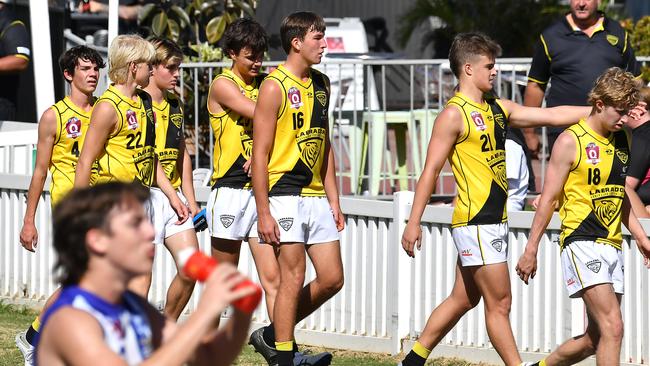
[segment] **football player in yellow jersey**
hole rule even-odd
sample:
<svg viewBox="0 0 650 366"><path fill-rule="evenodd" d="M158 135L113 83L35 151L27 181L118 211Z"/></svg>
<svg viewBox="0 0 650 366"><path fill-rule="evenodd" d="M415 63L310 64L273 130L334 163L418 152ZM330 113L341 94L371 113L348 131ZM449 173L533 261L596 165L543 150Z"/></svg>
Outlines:
<svg viewBox="0 0 650 366"><path fill-rule="evenodd" d="M77 46L66 51L59 60L59 64L65 79L70 84L70 94L49 109L45 111L39 122L36 161L35 167L28 192L27 205L23 227L20 238L23 248L33 252L39 238L34 223L34 219L39 198L42 193L49 167L53 175L50 191L54 191L56 186L56 193L52 193L51 203L53 207L73 186L75 168L95 98L93 96L99 76L99 69L105 66L101 56L97 51L85 46Z"/></svg>
<svg viewBox="0 0 650 366"><path fill-rule="evenodd" d="M253 136L252 178L258 219L257 232L259 240L275 249L280 271L280 284L276 296L273 321L278 365L291 365L294 354L294 329L296 322L306 317L340 290L343 284L343 274L338 233L344 227L344 218L340 208L335 176L334 157L329 145L329 123L327 115L329 100L329 81L326 76L310 67L319 63L326 47L324 36L325 24L321 16L308 12L296 12L283 19L280 32L283 47L288 56L286 62L268 76L262 84L254 115ZM316 278L305 287L306 252L315 268ZM317 364L329 364L332 355L326 355Z"/></svg>
<svg viewBox="0 0 650 366"><path fill-rule="evenodd" d="M20 235L20 243L26 250L34 252L38 243L38 233L34 222L37 208L47 175L48 167L52 174L52 180L50 188L52 206L56 205L73 186L75 168L94 101L93 94L97 86L99 70L105 66L104 61L97 51L85 46L77 46L66 51L59 59L59 65L65 79L70 85L70 94L44 112L39 122L36 161L27 196L27 206ZM25 356L29 352L29 346L33 344L34 338L39 329L39 315L26 333L20 333L15 341ZM57 297L58 289L48 300L43 310Z"/></svg>
<svg viewBox="0 0 650 366"><path fill-rule="evenodd" d="M458 91L436 119L428 148L425 166L417 184L411 213L402 237L402 245L407 254L413 257L421 245L421 234L420 220L439 174L448 158L451 164L459 193L452 219L452 236L459 255L456 267L456 280L451 294L433 310L418 340L402 362L403 365L423 365L432 350L463 315L484 299L486 327L492 344L505 364L509 366L518 365L522 362L511 330L509 318L511 295L507 259L508 248L507 237L508 233L506 204L508 187L505 169L505 127L531 127L543 125L568 125L589 113L589 107L559 107L546 109L525 107L510 101L487 96L492 90L496 75L495 62L501 47L488 37L479 33L464 33L456 36L452 44L449 56L451 69L459 81Z"/></svg>
<svg viewBox="0 0 650 366"><path fill-rule="evenodd" d="M156 51L150 82L144 90L151 95L153 109L156 120L156 153L164 173L157 180L167 178L173 186L180 201L188 206L192 217L200 211L195 199L192 174L192 167L189 155L186 151L183 130L183 113L180 100L171 91L177 86L180 76L180 64L183 58L182 50L174 43L166 39L154 38L150 40ZM178 251L190 247L199 249L197 237L191 220L178 224L177 216L169 200L159 188L151 187L151 204L155 233L154 244L164 244L176 261ZM164 311L166 315L177 320L191 297L195 282L183 275L177 264L177 273L170 284L167 293Z"/></svg>
<svg viewBox="0 0 650 366"><path fill-rule="evenodd" d="M212 191L207 206L207 217L211 235L212 255L219 261L224 261L237 265L239 261L240 248L242 240L247 240L265 293L265 297L269 318L273 321L273 308L279 283L280 274L273 246L259 244L257 238L250 236L256 217L256 207L248 173L252 141L252 122L260 84L265 75L260 72L264 53L267 49L267 36L263 27L253 19L241 18L229 25L223 36L224 51L233 61L231 68L225 70L214 79L209 92L208 109L215 138L213 162ZM258 329L251 334L250 342L265 358L270 364L274 364L276 356L273 324ZM294 357L294 364L309 365L316 364L329 354L307 355L297 352Z"/></svg>
<svg viewBox="0 0 650 366"><path fill-rule="evenodd" d="M136 35L122 35L115 38L109 49L109 77L113 83L97 102L93 110L90 127L86 135L86 142L81 152L75 177L75 187L83 187L89 184L90 169L93 161L99 160L99 183L116 180L128 182L137 181L148 187L155 183L167 196L172 207L179 217L178 223L181 224L188 219L188 208L181 201L172 185L166 177L162 168L155 155L155 127L153 123L153 113L150 108L151 97L139 88L148 86L156 52L153 45ZM150 283L150 275L131 281L130 288L146 298ZM150 208L149 214L153 216Z"/></svg>
<svg viewBox="0 0 650 366"><path fill-rule="evenodd" d="M629 157L628 136L622 129L630 110L637 114L646 113L643 107L635 108L639 100L639 86L633 75L618 68L610 68L599 77L589 95L592 110L589 116L566 130L560 135L553 148L541 196L524 253L519 260L516 271L526 284L536 273L539 242L553 214L556 201L563 196L560 212L562 227L560 238L563 275L570 297L581 297L586 305L588 324L584 334L570 339L561 345L538 365L565 365L577 363L595 353L598 365L619 365L623 332L623 321L620 307L624 288L621 222L629 229L648 267L650 254L650 242L631 208L630 197L636 197L634 189L624 189Z"/></svg>

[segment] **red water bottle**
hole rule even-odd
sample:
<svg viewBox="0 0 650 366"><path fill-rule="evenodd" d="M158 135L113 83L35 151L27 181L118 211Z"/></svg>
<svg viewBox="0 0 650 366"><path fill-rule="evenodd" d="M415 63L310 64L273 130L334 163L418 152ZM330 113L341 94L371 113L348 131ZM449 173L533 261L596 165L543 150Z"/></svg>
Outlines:
<svg viewBox="0 0 650 366"><path fill-rule="evenodd" d="M184 274L190 278L203 283L209 276L214 268L218 265L217 261L201 252L190 248L182 249L178 254L179 263ZM256 309L260 302L262 297L262 291L260 286L247 279L234 288L239 289L246 287L255 287L255 292L247 296L233 302L233 306L237 309L245 313L250 314Z"/></svg>

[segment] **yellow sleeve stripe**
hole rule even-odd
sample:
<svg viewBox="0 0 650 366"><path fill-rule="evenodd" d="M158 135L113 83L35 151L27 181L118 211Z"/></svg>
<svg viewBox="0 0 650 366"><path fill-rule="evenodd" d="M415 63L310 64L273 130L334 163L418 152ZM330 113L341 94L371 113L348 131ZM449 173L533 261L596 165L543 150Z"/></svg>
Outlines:
<svg viewBox="0 0 650 366"><path fill-rule="evenodd" d="M14 54L15 57L21 58L27 60L25 61L30 61L30 58L27 56L23 54Z"/></svg>
<svg viewBox="0 0 650 366"><path fill-rule="evenodd" d="M16 21L11 22L5 29L1 34L0 32L0 38L3 38L7 29L13 26L18 25L22 25L24 28L24 24L23 22L19 20L14 20Z"/></svg>
<svg viewBox="0 0 650 366"><path fill-rule="evenodd" d="M543 35L540 34L540 39L544 48L545 53L549 62L551 61L551 57L548 50L548 47L544 39Z"/></svg>
<svg viewBox="0 0 650 366"><path fill-rule="evenodd" d="M623 51L623 55L626 51L628 42L628 32L626 31L625 30L624 46Z"/></svg>
<svg viewBox="0 0 650 366"><path fill-rule="evenodd" d="M548 81L541 81L536 79L529 76L528 79L530 81L540 84L544 85L548 83Z"/></svg>

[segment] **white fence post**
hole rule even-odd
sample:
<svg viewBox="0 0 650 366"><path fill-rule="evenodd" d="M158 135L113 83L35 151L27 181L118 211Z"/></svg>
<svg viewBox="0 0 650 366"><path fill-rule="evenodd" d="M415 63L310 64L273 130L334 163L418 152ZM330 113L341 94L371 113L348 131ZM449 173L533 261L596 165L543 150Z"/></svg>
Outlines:
<svg viewBox="0 0 650 366"><path fill-rule="evenodd" d="M402 347L402 339L408 336L411 328L412 316L412 300L413 296L412 271L412 267L413 261L401 249L401 237L405 227L410 211L414 196L414 192L406 191L394 193L393 208L394 225L395 229L393 235L394 241L394 245L398 247L397 252L396 268L397 278L397 318L396 331L394 334L393 353L396 354L400 352Z"/></svg>

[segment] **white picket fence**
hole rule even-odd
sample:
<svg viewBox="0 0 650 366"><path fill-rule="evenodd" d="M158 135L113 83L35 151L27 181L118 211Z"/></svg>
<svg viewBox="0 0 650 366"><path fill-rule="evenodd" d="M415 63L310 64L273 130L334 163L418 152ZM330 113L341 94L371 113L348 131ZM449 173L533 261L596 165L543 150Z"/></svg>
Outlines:
<svg viewBox="0 0 650 366"><path fill-rule="evenodd" d="M399 240L410 208L411 192L398 192L392 202L341 197L342 208L347 217L345 230L340 234L346 284L338 294L298 326L297 337L299 342L327 347L395 354L410 349L410 345L422 329L431 310L447 296L452 288L457 254L450 235L451 207L427 207L423 219L423 247L414 260L403 254ZM531 212L517 212L510 215L510 257L513 300L511 318L517 343L525 359L533 360L550 351L570 336L582 333L584 326L584 309L580 300L569 300L563 286L557 245L552 242L560 226L556 215L553 220L540 248L538 277L527 287L513 275L516 260L524 247L533 216ZM19 238L30 176L0 173L0 299L37 305L55 289L51 270L55 257L50 245L51 231L49 192L44 192L37 215L40 243L36 255L20 248ZM648 303L648 272L643 266L635 247L625 250L626 290L623 306L626 328L621 360L627 363L645 364L650 357ZM470 360L501 363L491 346L485 330L483 309L481 304L463 318L434 351L436 355L457 356ZM162 302L169 282L175 271L171 258L162 247L158 247L150 299L154 303ZM239 268L257 281L255 269L248 250L244 247ZM255 323L268 322L263 301L254 318ZM197 198L204 203L209 193L208 188L199 188ZM199 235L203 250L209 250L208 233ZM199 287L186 311L190 312L195 308ZM650 222L644 222L645 231L650 232ZM313 278L313 270L310 266L308 278ZM630 240L626 233L626 247Z"/></svg>

